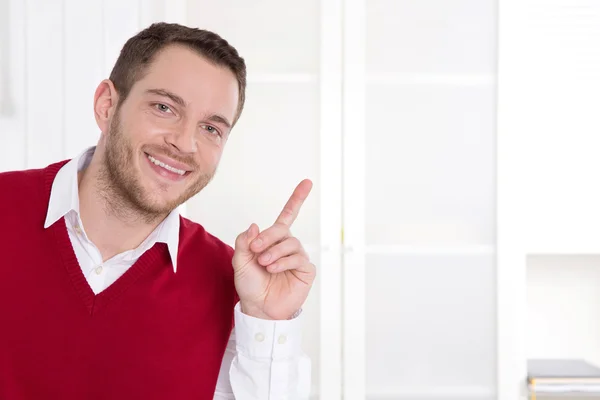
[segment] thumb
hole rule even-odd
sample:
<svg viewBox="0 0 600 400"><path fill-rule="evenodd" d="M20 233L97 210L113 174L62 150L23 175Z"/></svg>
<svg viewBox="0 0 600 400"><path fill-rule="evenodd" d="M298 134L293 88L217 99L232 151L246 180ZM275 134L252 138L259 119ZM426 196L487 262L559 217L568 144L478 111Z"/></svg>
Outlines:
<svg viewBox="0 0 600 400"><path fill-rule="evenodd" d="M256 224L252 223L248 229L237 237L235 243L235 256L242 257L244 260L255 255L250 249L250 243L257 237L259 233L259 229Z"/></svg>

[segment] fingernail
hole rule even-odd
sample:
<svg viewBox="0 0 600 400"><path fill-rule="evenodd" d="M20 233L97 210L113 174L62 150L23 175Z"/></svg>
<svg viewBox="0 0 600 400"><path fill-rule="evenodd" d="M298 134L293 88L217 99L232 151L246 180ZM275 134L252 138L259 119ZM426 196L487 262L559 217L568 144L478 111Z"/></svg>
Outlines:
<svg viewBox="0 0 600 400"><path fill-rule="evenodd" d="M263 262L268 262L271 258L271 254L269 253L264 253L261 257Z"/></svg>
<svg viewBox="0 0 600 400"><path fill-rule="evenodd" d="M255 247L261 248L260 247L262 246L263 242L261 239L258 239L254 241L254 243Z"/></svg>

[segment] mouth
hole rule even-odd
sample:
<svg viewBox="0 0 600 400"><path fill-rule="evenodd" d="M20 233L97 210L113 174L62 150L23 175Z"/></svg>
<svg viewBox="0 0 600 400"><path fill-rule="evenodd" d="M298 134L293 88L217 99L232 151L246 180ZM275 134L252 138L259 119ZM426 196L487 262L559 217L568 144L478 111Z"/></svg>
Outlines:
<svg viewBox="0 0 600 400"><path fill-rule="evenodd" d="M184 169L183 165L174 161L169 160L164 157L158 158L154 156L144 153L145 157L148 162L151 169L161 177L167 179L171 181L180 181L184 179L192 172L188 169Z"/></svg>

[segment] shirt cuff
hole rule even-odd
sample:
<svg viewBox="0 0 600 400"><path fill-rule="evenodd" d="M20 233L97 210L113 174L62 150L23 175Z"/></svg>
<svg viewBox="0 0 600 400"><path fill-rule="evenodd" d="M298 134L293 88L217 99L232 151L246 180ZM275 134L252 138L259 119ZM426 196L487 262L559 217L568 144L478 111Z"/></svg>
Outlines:
<svg viewBox="0 0 600 400"><path fill-rule="evenodd" d="M262 359L283 360L301 356L302 352L302 322L301 309L296 313L292 319L288 320L267 320L256 318L242 313L239 301L234 308L236 347L237 351L243 354L247 357L255 359Z"/></svg>

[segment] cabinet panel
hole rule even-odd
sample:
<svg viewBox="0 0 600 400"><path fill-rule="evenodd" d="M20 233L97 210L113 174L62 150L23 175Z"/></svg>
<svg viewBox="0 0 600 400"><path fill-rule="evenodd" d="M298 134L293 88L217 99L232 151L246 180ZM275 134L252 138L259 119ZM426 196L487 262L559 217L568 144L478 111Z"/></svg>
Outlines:
<svg viewBox="0 0 600 400"><path fill-rule="evenodd" d="M0 2L0 137L0 172L25 168L27 159L26 114L26 86L27 82L26 73L26 46L27 40L25 36L26 5L23 1L12 0Z"/></svg>
<svg viewBox="0 0 600 400"><path fill-rule="evenodd" d="M64 132L65 120L64 93L63 89L65 80L63 71L64 65L64 16L63 12L64 0L30 0L25 3L27 16L25 25L26 51L26 125L27 147L27 168L40 168L64 158Z"/></svg>
<svg viewBox="0 0 600 400"><path fill-rule="evenodd" d="M104 76L109 76L123 46L128 39L136 34L140 29L140 9L138 0L104 0L102 3L103 7L104 33Z"/></svg>
<svg viewBox="0 0 600 400"><path fill-rule="evenodd" d="M372 245L490 245L494 243L495 147L494 91L490 86L417 86L369 85L367 93L366 167L366 242Z"/></svg>
<svg viewBox="0 0 600 400"><path fill-rule="evenodd" d="M78 0L65 0L64 18L65 42L65 55L64 64L65 84L64 88L65 98L65 156L69 158L75 157L88 147L96 145L101 133L95 121L93 107L94 95L96 88L104 78L109 78L104 75L103 67L104 55L102 49L104 41L103 34L104 30L102 14L102 2L97 1L85 2Z"/></svg>
<svg viewBox="0 0 600 400"><path fill-rule="evenodd" d="M493 255L429 255L371 254L366 259L367 276L366 283L366 355L367 393L374 398L385 393L394 399L405 393L414 393L414 398L437 392L441 399L454 392L464 394L464 398L469 398L469 394L480 393L484 397L493 393L495 376L495 315L489 311L494 309L494 280L495 272Z"/></svg>
<svg viewBox="0 0 600 400"><path fill-rule="evenodd" d="M495 70L496 54L495 50L497 1L493 0L368 0L367 5L367 69L370 73L449 74L468 74L491 73Z"/></svg>
<svg viewBox="0 0 600 400"><path fill-rule="evenodd" d="M191 25L216 32L236 48L240 54L246 61L250 74L281 73L317 73L319 67L320 25L320 0L298 1L294 2L271 0L246 1L241 0L205 1L189 1L188 5L188 21Z"/></svg>

